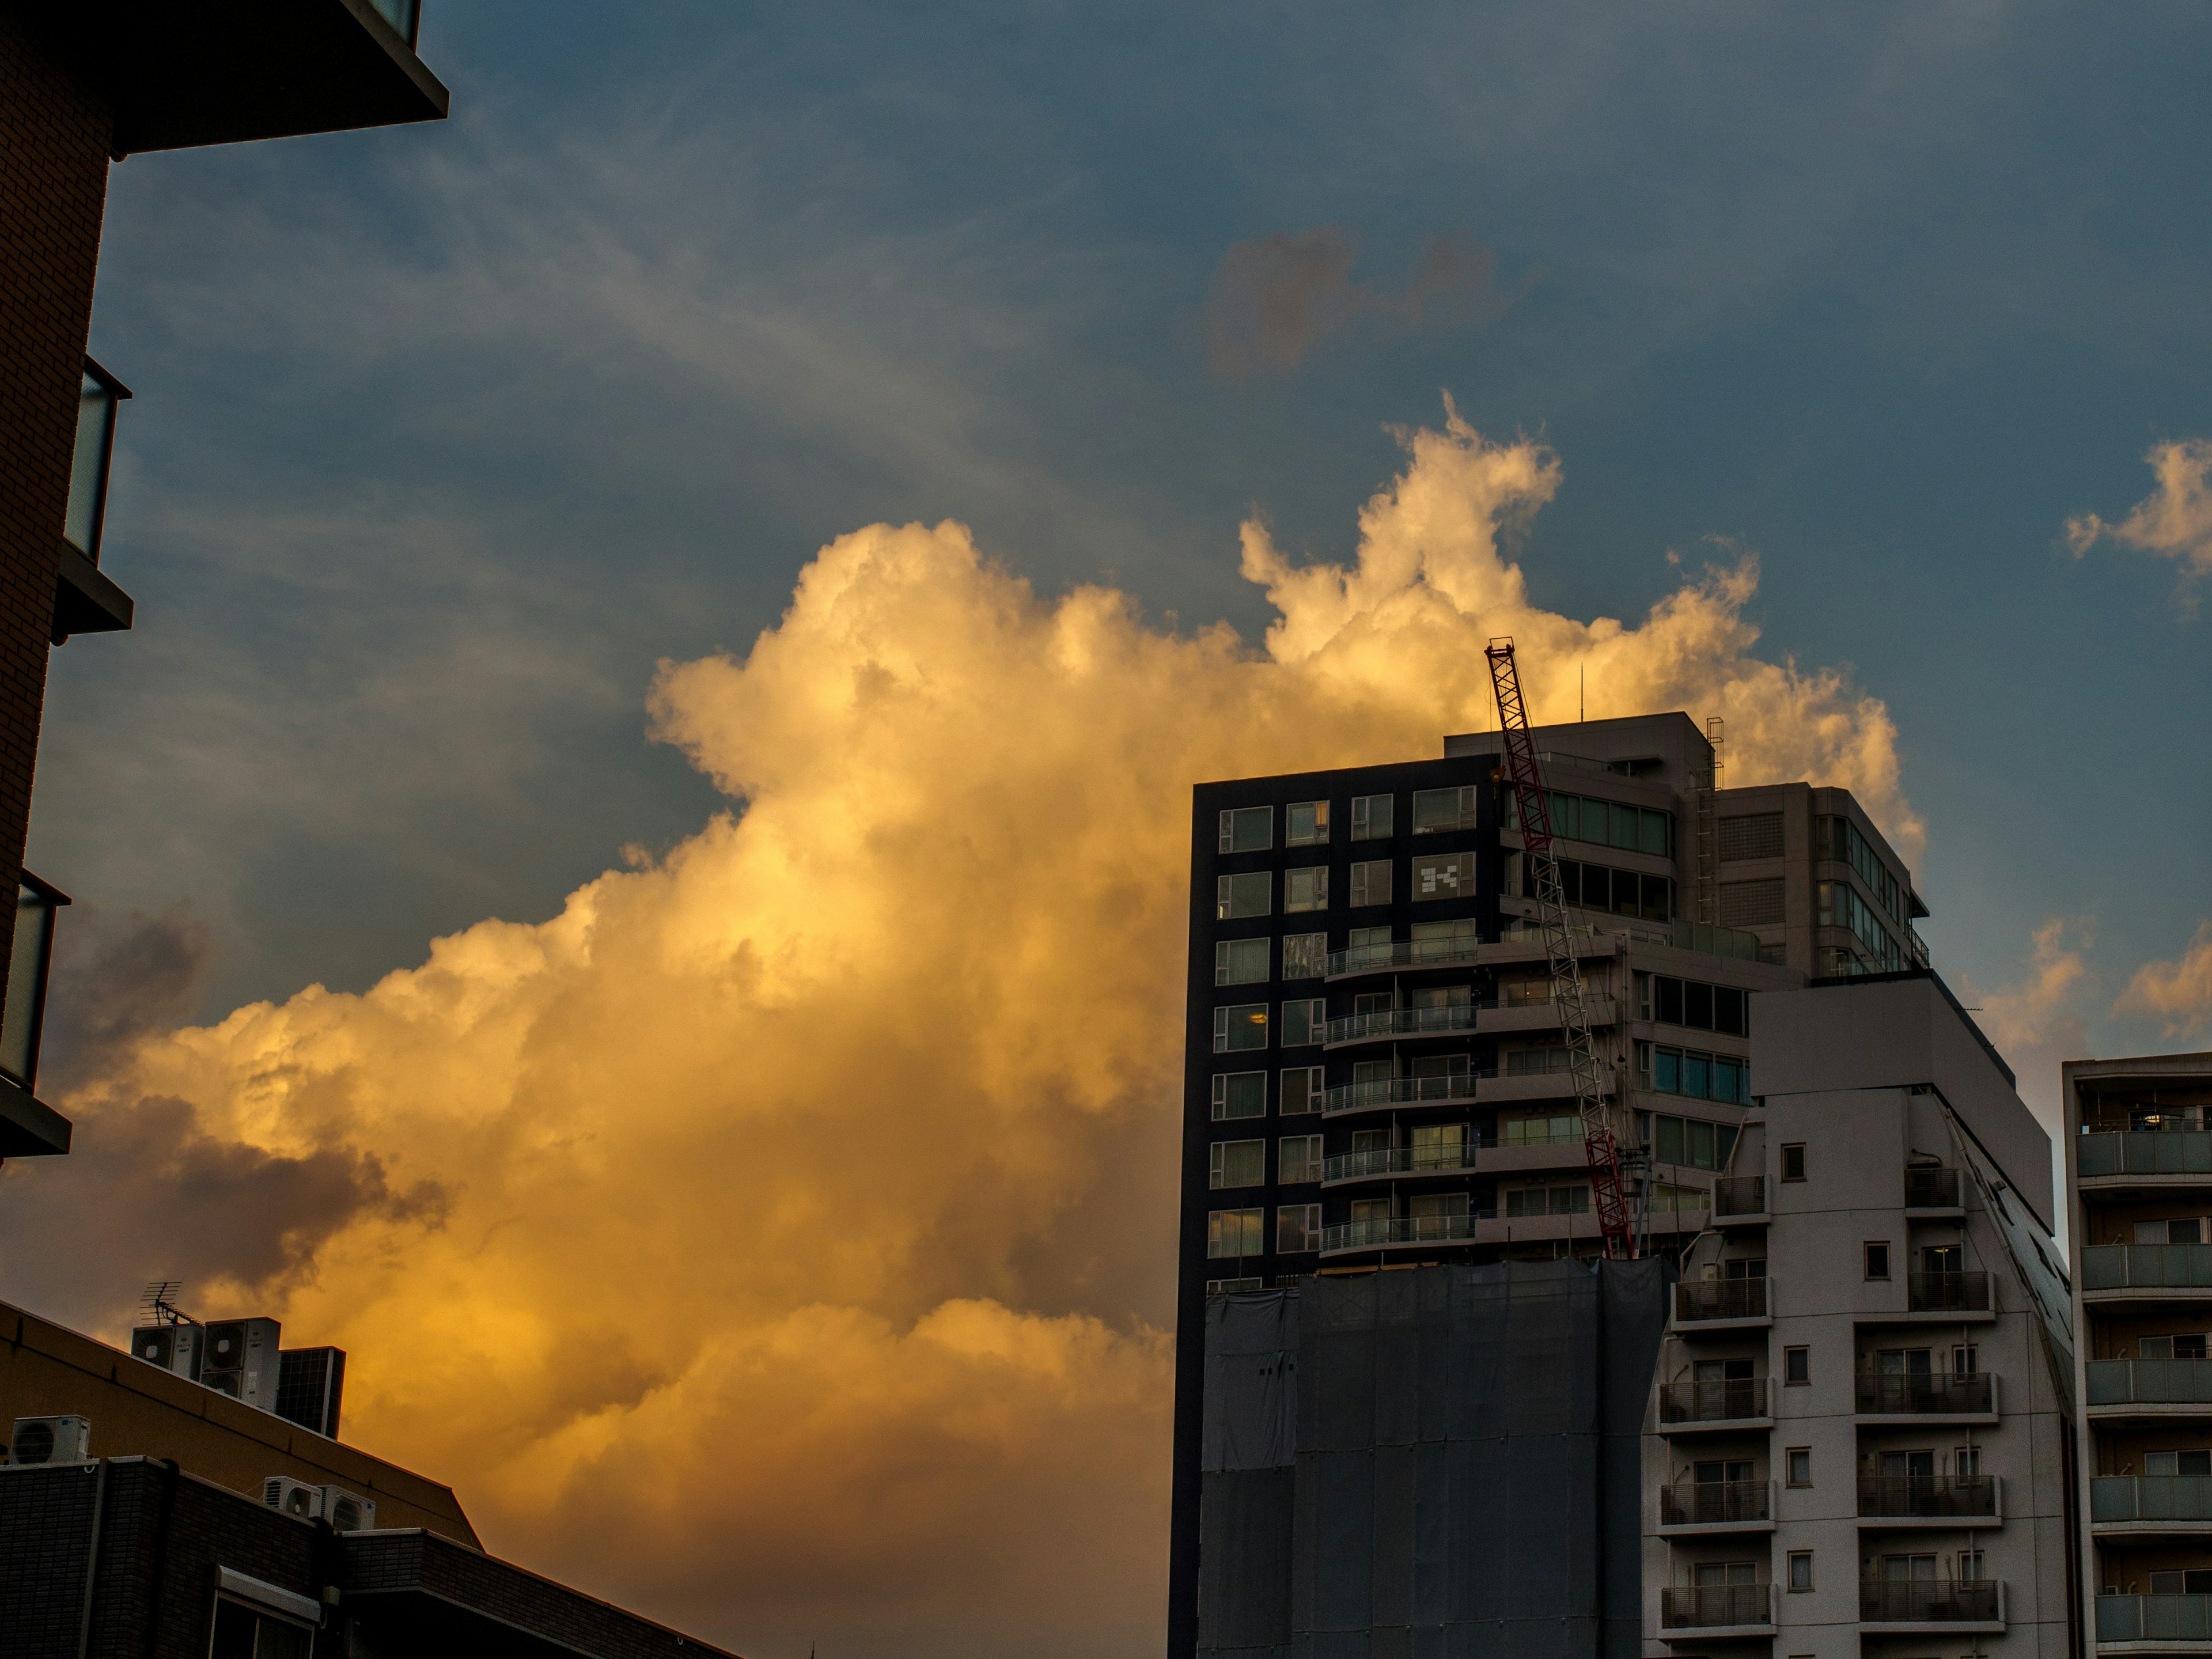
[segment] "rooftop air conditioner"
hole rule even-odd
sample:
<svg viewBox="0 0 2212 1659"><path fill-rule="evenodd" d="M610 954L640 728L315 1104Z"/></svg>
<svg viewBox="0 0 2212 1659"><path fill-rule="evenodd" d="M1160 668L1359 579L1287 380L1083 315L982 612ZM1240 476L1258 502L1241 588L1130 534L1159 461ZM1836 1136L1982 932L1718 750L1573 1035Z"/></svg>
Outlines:
<svg viewBox="0 0 2212 1659"><path fill-rule="evenodd" d="M313 1519L320 1513L322 1506L322 1489L317 1486L282 1476L271 1476L264 1480L263 1501L266 1506L302 1519Z"/></svg>
<svg viewBox="0 0 2212 1659"><path fill-rule="evenodd" d="M9 1454L10 1463L16 1466L76 1465L90 1462L88 1419L78 1415L16 1418L14 1422Z"/></svg>
<svg viewBox="0 0 2212 1659"><path fill-rule="evenodd" d="M132 1333L131 1351L135 1358L191 1380L199 1381L203 1328L187 1322L138 1328Z"/></svg>
<svg viewBox="0 0 2212 1659"><path fill-rule="evenodd" d="M273 1414L276 1409L281 1369L278 1342L281 1327L276 1320L260 1317L208 1322L202 1330L199 1381L205 1386Z"/></svg>
<svg viewBox="0 0 2212 1659"><path fill-rule="evenodd" d="M365 1531L374 1528L376 1506L374 1501L331 1485L322 1488L323 1504L321 1513L336 1531L342 1533Z"/></svg>

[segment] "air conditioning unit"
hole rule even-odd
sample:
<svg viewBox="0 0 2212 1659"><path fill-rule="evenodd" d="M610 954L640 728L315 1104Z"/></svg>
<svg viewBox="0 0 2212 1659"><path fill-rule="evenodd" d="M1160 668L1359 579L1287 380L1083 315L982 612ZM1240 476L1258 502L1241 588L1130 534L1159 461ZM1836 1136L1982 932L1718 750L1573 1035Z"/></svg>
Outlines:
<svg viewBox="0 0 2212 1659"><path fill-rule="evenodd" d="M276 1320L260 1317L210 1322L203 1328L199 1379L204 1385L265 1412L275 1413L281 1373L279 1350L280 1323Z"/></svg>
<svg viewBox="0 0 2212 1659"><path fill-rule="evenodd" d="M374 1528L375 1502L334 1486L317 1486L283 1476L266 1477L263 1487L263 1501L266 1506L303 1519L324 1518L338 1532L358 1532Z"/></svg>
<svg viewBox="0 0 2212 1659"><path fill-rule="evenodd" d="M179 1322L139 1328L132 1333L131 1351L134 1357L190 1380L199 1381L203 1328L196 1324Z"/></svg>
<svg viewBox="0 0 2212 1659"><path fill-rule="evenodd" d="M80 1415L15 1418L9 1451L10 1464L16 1466L76 1465L90 1462L88 1420Z"/></svg>

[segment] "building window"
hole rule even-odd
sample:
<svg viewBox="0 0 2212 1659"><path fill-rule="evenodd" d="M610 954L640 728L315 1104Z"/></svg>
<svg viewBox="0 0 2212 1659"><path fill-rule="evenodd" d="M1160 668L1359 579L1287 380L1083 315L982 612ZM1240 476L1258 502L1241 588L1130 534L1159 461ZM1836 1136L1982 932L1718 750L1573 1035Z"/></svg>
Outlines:
<svg viewBox="0 0 2212 1659"><path fill-rule="evenodd" d="M65 896L26 870L21 872L4 1010L0 1012L0 1072L27 1092L35 1091L56 922L59 907L72 902Z"/></svg>
<svg viewBox="0 0 2212 1659"><path fill-rule="evenodd" d="M1783 813L1776 811L1720 819L1718 825L1718 857L1723 863L1784 856Z"/></svg>
<svg viewBox="0 0 2212 1659"><path fill-rule="evenodd" d="M1787 1555L1787 1589L1792 1592L1805 1592L1814 1589L1813 1554L1808 1551L1790 1552Z"/></svg>
<svg viewBox="0 0 2212 1659"><path fill-rule="evenodd" d="M1354 863L1350 869L1350 904L1355 908L1386 905L1392 902L1392 866L1387 860Z"/></svg>
<svg viewBox="0 0 2212 1659"><path fill-rule="evenodd" d="M1241 1188L1264 1185L1264 1141L1257 1139L1212 1143L1209 1152L1209 1188L1214 1189Z"/></svg>
<svg viewBox="0 0 2212 1659"><path fill-rule="evenodd" d="M1310 1203L1279 1206L1277 1212L1277 1253L1285 1255L1314 1252L1319 1250L1321 1241L1321 1205Z"/></svg>
<svg viewBox="0 0 2212 1659"><path fill-rule="evenodd" d="M1282 1047L1319 1045L1326 1040L1326 1005L1323 1000L1286 1000L1282 1006L1283 1014Z"/></svg>
<svg viewBox="0 0 2212 1659"><path fill-rule="evenodd" d="M1210 1259L1237 1258L1263 1255L1263 1207L1255 1207L1212 1211L1208 1215L1207 1255Z"/></svg>
<svg viewBox="0 0 2212 1659"><path fill-rule="evenodd" d="M1658 1163L1713 1170L1726 1167L1739 1133L1734 1127L1655 1113L1650 1117L1650 1142L1653 1158Z"/></svg>
<svg viewBox="0 0 2212 1659"><path fill-rule="evenodd" d="M1325 977L1327 969L1327 933L1317 933L1285 936L1283 942L1283 979L1289 980Z"/></svg>
<svg viewBox="0 0 2212 1659"><path fill-rule="evenodd" d="M1476 791L1472 786L1416 791L1413 799L1413 833L1416 836L1474 829L1477 824Z"/></svg>
<svg viewBox="0 0 2212 1659"><path fill-rule="evenodd" d="M1662 1023L1740 1036L1747 1036L1747 993L1739 988L1638 972L1636 978L1639 1017Z"/></svg>
<svg viewBox="0 0 2212 1659"><path fill-rule="evenodd" d="M1786 1385L1801 1385L1809 1383L1809 1346L1786 1346L1784 1351L1784 1381Z"/></svg>
<svg viewBox="0 0 2212 1659"><path fill-rule="evenodd" d="M1819 925L1845 928L1871 953L1874 971L1899 971L1911 965L1902 947L1881 924L1875 912L1847 882L1823 882L1817 884Z"/></svg>
<svg viewBox="0 0 2212 1659"><path fill-rule="evenodd" d="M1300 1184L1319 1182L1322 1178L1322 1137L1317 1134L1282 1137L1278 1143L1277 1181L1279 1184Z"/></svg>
<svg viewBox="0 0 2212 1659"><path fill-rule="evenodd" d="M1966 1446L1954 1449L1954 1474L1959 1480L1966 1481L1978 1480L1981 1474L1980 1449L1979 1446ZM2212 1452L2198 1454L2206 1460L2204 1468L2195 1473L2212 1474ZM2149 1468L2146 1459L2146 1473L2152 1473Z"/></svg>
<svg viewBox="0 0 2212 1659"><path fill-rule="evenodd" d="M1563 904L1660 922L1674 919L1674 884L1669 878L1561 858L1555 860ZM1516 854L1509 862L1509 890L1516 890L1525 896L1535 896L1524 862Z"/></svg>
<svg viewBox="0 0 2212 1659"><path fill-rule="evenodd" d="M1984 1580L1985 1574L1984 1551L1976 1549L1960 1551L1957 1555L1957 1577L1960 1581L1973 1582Z"/></svg>
<svg viewBox="0 0 2212 1659"><path fill-rule="evenodd" d="M1864 1278L1869 1280L1887 1280L1890 1276L1890 1247L1887 1242L1866 1242L1863 1246Z"/></svg>
<svg viewBox="0 0 2212 1659"><path fill-rule="evenodd" d="M1218 1295L1259 1291L1263 1289L1263 1279L1260 1277L1211 1279L1206 1281L1206 1294L1209 1297Z"/></svg>
<svg viewBox="0 0 2212 1659"><path fill-rule="evenodd" d="M308 1626L224 1597L217 1597L210 1652L214 1659L307 1659L312 1650L313 1632Z"/></svg>
<svg viewBox="0 0 2212 1659"><path fill-rule="evenodd" d="M1802 1143L1784 1145L1780 1149L1781 1180L1784 1182L1803 1182L1806 1178L1806 1147Z"/></svg>
<svg viewBox="0 0 2212 1659"><path fill-rule="evenodd" d="M1795 1487L1804 1487L1812 1486L1811 1468L1811 1451L1808 1447L1788 1448L1786 1457L1787 1485Z"/></svg>
<svg viewBox="0 0 2212 1659"><path fill-rule="evenodd" d="M1273 807L1267 806L1224 810L1219 814L1218 851L1224 854L1270 849L1273 845Z"/></svg>
<svg viewBox="0 0 2212 1659"><path fill-rule="evenodd" d="M1316 1114L1323 1110L1324 1093L1322 1068L1316 1066L1285 1068L1281 1073L1280 1095L1280 1110L1283 1116Z"/></svg>
<svg viewBox="0 0 2212 1659"><path fill-rule="evenodd" d="M1272 872L1261 871L1221 876L1217 880L1217 920L1230 920L1270 915L1272 905Z"/></svg>
<svg viewBox="0 0 2212 1659"><path fill-rule="evenodd" d="M1584 1181L1570 1183L1510 1189L1505 1193L1505 1215L1510 1218L1526 1218L1548 1215L1570 1215L1587 1213L1589 1205L1589 1187Z"/></svg>
<svg viewBox="0 0 2212 1659"><path fill-rule="evenodd" d="M1217 941L1215 951L1215 984L1221 986L1267 981L1269 975L1270 941L1265 938Z"/></svg>
<svg viewBox="0 0 2212 1659"><path fill-rule="evenodd" d="M1212 1116L1216 1121L1264 1116L1266 1110L1265 1073L1259 1072L1215 1075L1212 1085Z"/></svg>
<svg viewBox="0 0 2212 1659"><path fill-rule="evenodd" d="M1978 1373L1978 1345L1964 1344L1953 1346L1954 1376L1962 1377L1972 1376Z"/></svg>
<svg viewBox="0 0 2212 1659"><path fill-rule="evenodd" d="M1785 881L1782 877L1749 881L1723 882L1718 884L1720 925L1740 929L1782 924L1786 919Z"/></svg>
<svg viewBox="0 0 2212 1659"><path fill-rule="evenodd" d="M1433 854L1415 858L1412 862L1412 896L1416 902L1474 896L1476 890L1475 855L1472 852L1455 854Z"/></svg>
<svg viewBox="0 0 2212 1659"><path fill-rule="evenodd" d="M1325 910L1328 904L1328 869L1324 866L1290 870L1285 872L1285 911L1289 913Z"/></svg>
<svg viewBox="0 0 2212 1659"><path fill-rule="evenodd" d="M1267 1045L1267 1009L1265 1004L1224 1006L1214 1010L1213 1052L1219 1053L1266 1048Z"/></svg>
<svg viewBox="0 0 2212 1659"><path fill-rule="evenodd" d="M1650 1086L1655 1092L1744 1104L1751 1103L1747 1061L1738 1056L1723 1055L1657 1044L1653 1050Z"/></svg>
<svg viewBox="0 0 2212 1659"><path fill-rule="evenodd" d="M1672 815L1666 811L1547 790L1545 805L1553 836L1667 857L1673 856ZM1508 792L1506 827L1519 828L1518 792Z"/></svg>
<svg viewBox="0 0 2212 1659"><path fill-rule="evenodd" d="M1389 839L1394 834L1394 797L1389 794L1354 797L1351 803L1352 823L1351 840Z"/></svg>
<svg viewBox="0 0 2212 1659"><path fill-rule="evenodd" d="M1291 804L1286 809L1286 846L1326 845L1329 840L1329 803L1325 800Z"/></svg>

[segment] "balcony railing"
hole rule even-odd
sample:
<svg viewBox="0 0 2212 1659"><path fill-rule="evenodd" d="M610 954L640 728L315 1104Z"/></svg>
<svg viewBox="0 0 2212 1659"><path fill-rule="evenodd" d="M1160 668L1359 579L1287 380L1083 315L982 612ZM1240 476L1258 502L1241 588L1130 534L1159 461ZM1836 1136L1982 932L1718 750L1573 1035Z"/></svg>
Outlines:
<svg viewBox="0 0 2212 1659"><path fill-rule="evenodd" d="M1905 1172L1905 1206L1909 1208L1956 1207L1960 1204L1959 1171L1954 1169L1907 1169Z"/></svg>
<svg viewBox="0 0 2212 1659"><path fill-rule="evenodd" d="M1464 1243L1475 1239L1478 1222L1496 1218L1494 1208L1456 1215L1359 1220L1322 1227L1322 1253L1413 1244Z"/></svg>
<svg viewBox="0 0 2212 1659"><path fill-rule="evenodd" d="M1659 1419L1662 1424L1687 1424L1765 1418L1772 1415L1771 1379L1758 1378L1689 1380L1662 1385L1659 1394Z"/></svg>
<svg viewBox="0 0 2212 1659"><path fill-rule="evenodd" d="M1912 1580L1864 1580L1860 1586L1860 1619L1865 1623L1946 1622L1994 1622L2001 1618L1999 1585L1996 1580L1916 1579Z"/></svg>
<svg viewBox="0 0 2212 1659"><path fill-rule="evenodd" d="M1676 1526L1766 1521L1771 1519L1771 1482L1753 1480L1695 1482L1662 1486L1660 1493L1660 1518L1662 1525Z"/></svg>
<svg viewBox="0 0 2212 1659"><path fill-rule="evenodd" d="M2144 1404L2204 1405L2212 1409L2212 1359L2190 1358L2119 1359L2089 1360L2086 1364L2087 1402L2090 1407Z"/></svg>
<svg viewBox="0 0 2212 1659"><path fill-rule="evenodd" d="M1399 1036L1416 1036L1474 1031L1481 1004L1480 1000L1437 1006L1381 1010L1328 1020L1323 1038L1328 1044Z"/></svg>
<svg viewBox="0 0 2212 1659"><path fill-rule="evenodd" d="M2096 1522L2212 1522L2212 1477L2191 1475L2124 1475L2093 1477L2091 1516Z"/></svg>
<svg viewBox="0 0 2212 1659"><path fill-rule="evenodd" d="M1455 966L1471 963L1478 959L1481 940L1472 935L1358 945L1328 955L1325 972L1331 977L1352 973Z"/></svg>
<svg viewBox="0 0 2212 1659"><path fill-rule="evenodd" d="M1765 1210L1765 1183L1764 1176L1724 1176L1715 1181L1713 1213L1717 1216L1763 1214Z"/></svg>
<svg viewBox="0 0 2212 1659"><path fill-rule="evenodd" d="M1395 1147L1356 1152L1328 1157L1323 1160L1323 1181L1329 1182L1386 1176L1438 1175L1471 1171L1476 1167L1476 1152L1484 1142L1471 1139L1439 1147Z"/></svg>
<svg viewBox="0 0 2212 1659"><path fill-rule="evenodd" d="M1952 1478L1932 1476L1862 1476L1858 1482L1858 1516L1869 1518L1936 1518L1954 1516L1991 1516L1996 1514L1997 1488L1996 1477Z"/></svg>
<svg viewBox="0 0 2212 1659"><path fill-rule="evenodd" d="M2095 1598L2096 1639L2100 1643L2151 1641L2212 1643L2212 1595L2199 1594L2100 1595Z"/></svg>
<svg viewBox="0 0 2212 1659"><path fill-rule="evenodd" d="M2122 1175L2203 1175L2212 1182L2212 1132L2179 1127L2085 1133L2078 1138L2075 1154L2078 1174L2084 1178Z"/></svg>
<svg viewBox="0 0 2212 1659"><path fill-rule="evenodd" d="M2082 1288L2085 1291L2143 1288L2212 1288L2212 1244L2171 1243L2133 1245L2126 1244L2085 1246L2082 1250Z"/></svg>
<svg viewBox="0 0 2212 1659"><path fill-rule="evenodd" d="M1860 1372L1855 1379L1856 1411L1860 1413L1909 1413L1912 1414L1987 1413L1994 1409L1993 1376L1984 1372L1962 1376L1944 1372L1925 1374Z"/></svg>
<svg viewBox="0 0 2212 1659"><path fill-rule="evenodd" d="M1662 1591L1661 1622L1663 1628L1675 1629L1766 1626L1773 1623L1771 1585L1767 1583L1664 1587Z"/></svg>
<svg viewBox="0 0 2212 1659"><path fill-rule="evenodd" d="M1395 1079L1336 1085L1323 1091L1324 1113L1365 1110L1406 1105L1437 1104L1474 1101L1478 1080L1498 1075L1494 1066L1457 1072L1444 1076Z"/></svg>
<svg viewBox="0 0 2212 1659"><path fill-rule="evenodd" d="M1990 1309L1989 1274L1984 1270L1954 1272L1917 1273L1908 1273L1908 1309L1914 1311L1936 1311L1951 1310L1983 1311Z"/></svg>
<svg viewBox="0 0 2212 1659"><path fill-rule="evenodd" d="M1680 1282L1675 1287L1675 1317L1678 1323L1769 1316L1768 1280L1763 1277Z"/></svg>

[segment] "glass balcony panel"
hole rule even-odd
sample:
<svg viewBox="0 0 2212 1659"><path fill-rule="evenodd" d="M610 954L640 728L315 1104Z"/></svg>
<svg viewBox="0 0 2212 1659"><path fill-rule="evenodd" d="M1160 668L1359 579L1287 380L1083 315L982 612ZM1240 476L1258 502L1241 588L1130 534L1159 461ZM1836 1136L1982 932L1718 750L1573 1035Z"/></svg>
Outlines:
<svg viewBox="0 0 2212 1659"><path fill-rule="evenodd" d="M2097 1639L2101 1643L2155 1641L2205 1643L2212 1640L2212 1595L2128 1595L2096 1597Z"/></svg>
<svg viewBox="0 0 2212 1659"><path fill-rule="evenodd" d="M1760 1418L1772 1415L1769 1378L1709 1378L1691 1380L1662 1385L1660 1395L1660 1420L1663 1423L1695 1423Z"/></svg>
<svg viewBox="0 0 2212 1659"><path fill-rule="evenodd" d="M2164 1476L2098 1476L2092 1480L2092 1519L2101 1522L2174 1521L2212 1522L2212 1477L2191 1475Z"/></svg>
<svg viewBox="0 0 2212 1659"><path fill-rule="evenodd" d="M1914 1273L1908 1274L1908 1308L1912 1310L1985 1310L1990 1308L1989 1275L1984 1270L1948 1273Z"/></svg>
<svg viewBox="0 0 2212 1659"><path fill-rule="evenodd" d="M2140 1288L2212 1288L2212 1244L2111 1245L2086 1246L2082 1251L2082 1285L2085 1291Z"/></svg>
<svg viewBox="0 0 2212 1659"><path fill-rule="evenodd" d="M1664 1587L1662 1593L1662 1625L1667 1628L1696 1628L1740 1626L1763 1626L1771 1622L1771 1589L1768 1583Z"/></svg>
<svg viewBox="0 0 2212 1659"><path fill-rule="evenodd" d="M1364 1040L1470 1032L1474 1029L1481 1003L1474 1000L1437 1006L1383 1010L1329 1019L1325 1026L1325 1042L1330 1044Z"/></svg>
<svg viewBox="0 0 2212 1659"><path fill-rule="evenodd" d="M2188 1127L2168 1130L2143 1129L2091 1133L2080 1136L2076 1149L2077 1169L2082 1177L2123 1175L2212 1175L2212 1133Z"/></svg>
<svg viewBox="0 0 2212 1659"><path fill-rule="evenodd" d="M1861 1621L1886 1623L1956 1621L1991 1622L2000 1618L1998 1585L1995 1580L1865 1580L1861 1586Z"/></svg>
<svg viewBox="0 0 2212 1659"><path fill-rule="evenodd" d="M2194 1358L2090 1360L2087 1364L2087 1404L2094 1406L2142 1404L2212 1404L2212 1360Z"/></svg>
<svg viewBox="0 0 2212 1659"><path fill-rule="evenodd" d="M1862 1371L1856 1378L1856 1410L1861 1413L1988 1413L1993 1409L1992 1375L1985 1372L1960 1376L1946 1372L1920 1375Z"/></svg>
<svg viewBox="0 0 2212 1659"><path fill-rule="evenodd" d="M1668 1485L1661 1488L1661 1518L1662 1526L1765 1521L1771 1518L1769 1481L1708 1481Z"/></svg>
<svg viewBox="0 0 2212 1659"><path fill-rule="evenodd" d="M1478 1222L1495 1218L1495 1208L1446 1215L1406 1217L1353 1221L1323 1227L1322 1247L1322 1253L1404 1245L1471 1242L1475 1238Z"/></svg>
<svg viewBox="0 0 2212 1659"><path fill-rule="evenodd" d="M1996 1477L1987 1476L1960 1479L1937 1476L1862 1477L1858 1483L1858 1514L1863 1517L1905 1517L1984 1516L1996 1514Z"/></svg>
<svg viewBox="0 0 2212 1659"><path fill-rule="evenodd" d="M1676 1318L1682 1322L1738 1318L1766 1317L1768 1310L1767 1280L1763 1278L1683 1281L1675 1286Z"/></svg>

